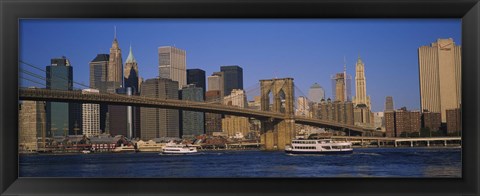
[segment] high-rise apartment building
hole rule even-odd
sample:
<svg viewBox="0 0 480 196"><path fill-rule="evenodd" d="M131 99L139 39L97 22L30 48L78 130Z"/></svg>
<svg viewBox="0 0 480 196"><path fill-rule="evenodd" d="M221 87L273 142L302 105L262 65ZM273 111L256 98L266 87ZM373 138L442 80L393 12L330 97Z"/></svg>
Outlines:
<svg viewBox="0 0 480 196"><path fill-rule="evenodd" d="M439 39L430 46L421 46L418 50L420 87L421 105L421 109L433 112L440 112L443 124L446 122L446 110L460 108L461 100L461 46L455 44L454 40L450 38L448 39Z"/></svg>
<svg viewBox="0 0 480 196"><path fill-rule="evenodd" d="M51 59L51 65L46 67L46 84L47 89L58 90L73 90L73 69L69 61L66 57L57 58ZM46 102L47 136L64 136L68 135L69 131L70 121L70 111L69 107L70 103L50 102Z"/></svg>
<svg viewBox="0 0 480 196"><path fill-rule="evenodd" d="M325 100L320 102L320 103L313 105L315 106L314 111L314 116L319 119L324 120L332 121L335 122L350 125L354 125L354 110L353 103L351 102L346 102L334 101L333 103L329 97L325 102Z"/></svg>
<svg viewBox="0 0 480 196"><path fill-rule="evenodd" d="M166 137L180 137L179 122L179 111L171 109L147 108L142 107L140 110L141 112L141 139L145 140L149 140L153 138ZM141 86L141 96L157 98L162 99L178 99L179 94L178 91L178 82L169 79L161 78L157 78L153 79L147 79Z"/></svg>
<svg viewBox="0 0 480 196"><path fill-rule="evenodd" d="M183 128L182 137L185 138L190 138L196 136L201 135L205 133L204 129L205 127L204 113L202 112L186 111L182 111L182 130ZM198 87L194 84L185 85L182 89L182 100L194 101L199 102L203 102L203 88Z"/></svg>
<svg viewBox="0 0 480 196"><path fill-rule="evenodd" d="M85 135L88 137L97 136L101 134L100 129L100 106L101 105L97 104L84 103L83 105L82 103L82 110L83 114L82 118L83 122L83 128L82 126L83 135ZM99 90L95 89L85 89L81 91L84 94L99 93Z"/></svg>
<svg viewBox="0 0 480 196"><path fill-rule="evenodd" d="M368 110L372 110L371 109L370 97L367 94L366 87L365 66L359 55L356 65L355 86L355 97L353 98L353 102L355 106L362 104L364 104L367 106Z"/></svg>
<svg viewBox="0 0 480 196"><path fill-rule="evenodd" d="M107 91L113 93L115 93L116 89L119 88L123 87L123 66L121 50L119 47L119 45L116 34L116 30L115 32L114 39L112 43L112 47L110 49L109 61L107 69Z"/></svg>
<svg viewBox="0 0 480 196"><path fill-rule="evenodd" d="M426 110L422 112L422 123L423 123L422 127L427 128L431 131L436 131L440 130L441 126L441 113L439 112L431 112Z"/></svg>
<svg viewBox="0 0 480 196"><path fill-rule="evenodd" d="M229 66L222 66L220 67L220 71L224 73L224 96L230 95L232 90L235 89L243 89L243 70L240 66L236 65L231 65Z"/></svg>
<svg viewBox="0 0 480 196"><path fill-rule="evenodd" d="M325 92L323 88L317 83L315 83L310 87L309 92L308 99L313 102L318 103L320 103L322 99L325 99Z"/></svg>
<svg viewBox="0 0 480 196"><path fill-rule="evenodd" d="M37 137L42 137L43 142L46 135L46 108L45 102L35 101L22 101L19 106L19 133L18 135L19 151L36 151L39 147L43 147L43 143L40 144L40 146L37 146Z"/></svg>
<svg viewBox="0 0 480 196"><path fill-rule="evenodd" d="M422 122L421 124L422 113L419 111L408 111L405 106L400 109L393 111L386 111L385 114L386 133L387 137L398 137L402 135L407 136L412 133L416 132L419 134L421 128Z"/></svg>
<svg viewBox="0 0 480 196"><path fill-rule="evenodd" d="M178 82L178 88L176 89L180 89L187 84L186 69L186 51L181 49L170 46L163 46L158 48L159 60L159 74L160 78L170 79Z"/></svg>
<svg viewBox="0 0 480 196"><path fill-rule="evenodd" d="M385 111L394 111L394 107L393 100L392 96L387 96L386 98L385 107Z"/></svg>
<svg viewBox="0 0 480 196"><path fill-rule="evenodd" d="M461 109L459 108L455 108L457 109L450 109L446 110L447 128L447 133L452 134L452 133L456 133L460 134L461 130L462 132L461 113Z"/></svg>
<svg viewBox="0 0 480 196"><path fill-rule="evenodd" d="M202 88L203 93L202 94L204 100L205 98L205 93L207 89L206 82L206 75L204 70L200 69L187 69L187 84L195 84L196 87L201 88Z"/></svg>

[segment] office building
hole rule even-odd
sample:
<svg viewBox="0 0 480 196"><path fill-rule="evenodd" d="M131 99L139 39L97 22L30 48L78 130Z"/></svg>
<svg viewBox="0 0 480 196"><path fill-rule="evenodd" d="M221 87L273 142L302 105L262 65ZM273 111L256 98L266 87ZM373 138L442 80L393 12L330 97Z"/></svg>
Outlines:
<svg viewBox="0 0 480 196"><path fill-rule="evenodd" d="M318 103L320 103L322 99L325 99L325 92L323 88L319 84L315 83L310 87L309 92L308 99L313 102Z"/></svg>
<svg viewBox="0 0 480 196"><path fill-rule="evenodd" d="M204 70L200 69L187 69L187 84L195 84L196 87L201 88L202 88L202 94L204 101L205 99L205 93L207 89L206 82L206 75Z"/></svg>
<svg viewBox="0 0 480 196"><path fill-rule="evenodd" d="M305 97L303 96L299 96L297 99L295 115L301 116L310 117L312 116L311 111L311 104L309 100Z"/></svg>
<svg viewBox="0 0 480 196"><path fill-rule="evenodd" d="M51 59L51 65L46 67L46 85L47 89L56 90L73 90L73 69L69 61L66 57L57 58ZM69 131L70 122L69 107L70 103L50 102L46 102L47 136L64 136L68 135Z"/></svg>
<svg viewBox="0 0 480 196"><path fill-rule="evenodd" d="M221 119L222 130L228 137L232 137L239 133L244 136L250 132L250 123L248 118L244 117L225 115L225 118ZM247 108L247 100L246 95L244 90L238 89L232 89L231 94L224 97L223 100L223 104L226 105L233 106L241 108Z"/></svg>
<svg viewBox="0 0 480 196"><path fill-rule="evenodd" d="M171 109L149 108L142 107L140 110L141 112L141 131L140 135L142 140L149 140L153 138L166 137L180 137L179 122L179 111ZM163 78L156 78L154 79L148 79L142 83L141 88L141 96L163 99L178 99L179 94L178 91L178 82Z"/></svg>
<svg viewBox="0 0 480 196"><path fill-rule="evenodd" d="M353 98L353 102L355 106L363 104L369 109L367 110L371 110L371 108L370 98L367 94L366 87L365 66L359 55L356 65L355 86L355 97Z"/></svg>
<svg viewBox="0 0 480 196"><path fill-rule="evenodd" d="M160 78L170 79L173 81L177 81L179 85L177 89L181 89L185 85L187 84L186 71L186 51L181 49L170 46L163 46L158 48L159 60L159 74Z"/></svg>
<svg viewBox="0 0 480 196"><path fill-rule="evenodd" d="M341 101L339 102L351 101L351 90L350 86L351 82L351 76L346 74L345 72L343 73L338 73L331 77L332 81L332 88L334 97L334 101Z"/></svg>
<svg viewBox="0 0 480 196"><path fill-rule="evenodd" d="M204 114L203 112L186 111L182 111L182 130L183 128L182 137L185 138L192 138L196 136L204 134L205 125ZM203 88L198 87L194 84L185 85L182 89L182 100L185 100L199 102L203 102Z"/></svg>
<svg viewBox="0 0 480 196"><path fill-rule="evenodd" d="M132 121L132 116L131 111L132 113L131 106L115 105L108 105L108 109L109 133L112 137L113 136L121 135L131 139ZM116 90L116 94L125 95L127 95L127 89L125 88L119 88L117 89ZM129 113L130 110L130 115Z"/></svg>
<svg viewBox="0 0 480 196"><path fill-rule="evenodd" d="M37 101L22 101L19 105L19 130L18 137L19 151L35 151L38 149L37 142L37 137L42 137L42 140L45 141L46 133L46 107L45 102ZM43 147L43 143L41 143L39 147Z"/></svg>
<svg viewBox="0 0 480 196"><path fill-rule="evenodd" d="M324 120L340 123L350 125L354 125L354 110L353 103L351 102L347 102L333 101L333 103L329 97L326 101L324 100L319 103L314 105L314 116L319 119Z"/></svg>
<svg viewBox="0 0 480 196"><path fill-rule="evenodd" d="M223 98L224 94L224 73L222 72L215 72L210 76L208 78L208 91L220 91Z"/></svg>
<svg viewBox="0 0 480 196"><path fill-rule="evenodd" d="M108 54L99 54L89 63L90 71L90 77L89 79L91 88L99 90L100 93L106 93L110 91L107 89L108 85L113 83L108 81L108 71L110 55ZM108 121L107 117L108 109L108 104L100 104L100 129L102 133L107 131L107 127Z"/></svg>
<svg viewBox="0 0 480 196"><path fill-rule="evenodd" d="M394 111L393 97L391 96L387 96L386 99L385 106L385 110L383 111Z"/></svg>
<svg viewBox="0 0 480 196"><path fill-rule="evenodd" d="M107 91L113 93L115 93L116 89L119 88L123 87L123 66L121 50L119 47L119 45L116 34L116 29L115 31L114 40L113 40L111 49L110 50L109 60L107 70Z"/></svg>
<svg viewBox="0 0 480 196"><path fill-rule="evenodd" d="M386 137L397 137L397 135L395 131L395 111L393 110L387 110L389 111L385 111L384 116L385 114L385 125Z"/></svg>
<svg viewBox="0 0 480 196"><path fill-rule="evenodd" d="M135 96L140 94L140 87L142 82L142 78L140 76L139 71L138 64L133 54L132 48L130 45L130 51L125 63L124 70L124 79L126 94ZM126 136L129 138L135 137L139 137L140 127L140 107L127 106L127 123L128 131Z"/></svg>
<svg viewBox="0 0 480 196"><path fill-rule="evenodd" d="M232 90L235 89L243 89L243 70L240 66L236 65L232 65L228 66L221 66L219 71L223 72L224 84L224 96L230 95Z"/></svg>
<svg viewBox="0 0 480 196"><path fill-rule="evenodd" d="M439 39L430 46L422 46L418 49L419 67L420 92L421 100L421 109L441 113L442 123L446 123L446 110L460 108L461 100L461 46L455 44L454 40L450 38L448 39Z"/></svg>
<svg viewBox="0 0 480 196"><path fill-rule="evenodd" d="M373 113L374 115L374 127L376 130L385 131L385 125L384 112L375 112Z"/></svg>
<svg viewBox="0 0 480 196"><path fill-rule="evenodd" d="M83 135L85 135L88 137L99 136L97 135L101 134L100 129L100 106L101 105L97 104L84 103L83 105L82 103L82 115L83 125L82 129ZM81 91L84 94L99 93L99 90L95 89L85 89Z"/></svg>
<svg viewBox="0 0 480 196"><path fill-rule="evenodd" d="M205 130L207 135L213 135L213 133L218 132L222 132L222 116L221 114L211 113L205 113ZM223 95L220 90L214 90L210 91L210 90L206 92L206 102L211 102L219 104L222 102L217 101L222 99Z"/></svg>

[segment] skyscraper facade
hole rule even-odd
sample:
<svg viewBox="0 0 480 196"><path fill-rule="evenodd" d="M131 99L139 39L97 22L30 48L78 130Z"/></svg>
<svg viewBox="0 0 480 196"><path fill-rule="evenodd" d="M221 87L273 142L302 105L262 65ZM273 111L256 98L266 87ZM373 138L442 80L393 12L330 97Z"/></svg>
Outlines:
<svg viewBox="0 0 480 196"><path fill-rule="evenodd" d="M234 136L238 133L241 133L241 135L246 136L250 130L250 126L249 119L245 117L233 116L229 115L225 115L225 117L221 121L222 130L226 135L230 137ZM247 107L247 100L245 91L241 89L232 89L231 94L223 98L223 104L236 107L243 108Z"/></svg>
<svg viewBox="0 0 480 196"><path fill-rule="evenodd" d="M206 87L206 75L204 70L200 69L187 69L187 84L195 84L196 87L201 88L203 93L202 94L204 100L205 98Z"/></svg>
<svg viewBox="0 0 480 196"><path fill-rule="evenodd" d="M385 111L394 111L393 97L391 96L387 96L386 98L385 107Z"/></svg>
<svg viewBox="0 0 480 196"><path fill-rule="evenodd" d="M66 57L57 58L51 59L51 65L46 67L46 79L47 89L56 90L73 90L73 69L70 63ZM63 136L68 135L69 127L70 123L69 108L69 103L50 102L46 102L46 108L47 130L48 136Z"/></svg>
<svg viewBox="0 0 480 196"><path fill-rule="evenodd" d="M334 101L339 101L343 102L347 101L351 101L351 90L350 86L351 80L351 76L346 74L345 73L338 73L331 77L332 81L332 88L334 97Z"/></svg>
<svg viewBox="0 0 480 196"><path fill-rule="evenodd" d="M85 135L88 137L96 136L100 134L100 106L101 105L97 104L84 103L83 105L82 103L83 121L83 128L82 126L83 135ZM99 90L95 89L85 89L81 91L84 94L99 93Z"/></svg>
<svg viewBox="0 0 480 196"><path fill-rule="evenodd" d="M109 92L107 88L109 83L112 84L111 82L108 82L108 75L109 71L108 71L110 55L108 54L98 54L90 63L90 77L89 79L91 88L99 90L100 93L104 93ZM107 131L107 122L108 104L100 104L100 131L103 132Z"/></svg>
<svg viewBox="0 0 480 196"><path fill-rule="evenodd" d="M461 46L455 44L452 38L447 39L439 39L430 46L422 46L418 49L419 65L420 92L421 102L421 109L433 112L440 112L443 124L446 122L446 110L460 108L461 100Z"/></svg>
<svg viewBox="0 0 480 196"><path fill-rule="evenodd" d="M128 116L129 117L128 111L132 112L132 111L128 109L132 107L130 106L114 105L108 105L108 110L109 116L108 114L109 128L109 134L112 136L120 135L125 136L130 138L131 137L130 133L129 133L132 127L130 126L131 124L131 117L129 120ZM116 94L127 95L127 89L125 88L117 88L116 90Z"/></svg>
<svg viewBox="0 0 480 196"><path fill-rule="evenodd" d="M112 43L112 47L110 49L109 61L107 71L107 79L108 83L107 84L107 88L108 92L115 93L116 88L121 88L123 85L123 64L122 59L121 50L119 47L118 40L117 42L116 31L115 34L114 39Z"/></svg>
<svg viewBox="0 0 480 196"><path fill-rule="evenodd" d="M143 107L140 109L141 113L141 139L145 140L149 140L153 138L166 137L179 137L180 132L179 127L179 111L170 109L150 108L145 108ZM162 99L178 99L178 82L163 78L155 78L153 79L147 79L141 86L141 96L157 98Z"/></svg>
<svg viewBox="0 0 480 196"><path fill-rule="evenodd" d="M325 92L324 90L319 84L315 83L310 87L309 92L308 99L313 102L318 103L323 99L325 99Z"/></svg>
<svg viewBox="0 0 480 196"><path fill-rule="evenodd" d="M205 130L207 135L211 135L215 132L222 132L222 116L221 114L211 113L205 113ZM217 101L219 100L223 97L220 90L214 90L210 91L210 90L206 92L206 102L214 102L219 104L222 103Z"/></svg>
<svg viewBox="0 0 480 196"><path fill-rule="evenodd" d="M208 78L208 91L217 91L217 90L221 92L221 95L223 98L224 94L224 73L222 72L215 72L210 76Z"/></svg>
<svg viewBox="0 0 480 196"><path fill-rule="evenodd" d="M142 81L139 73L138 64L133 54L132 48L130 45L130 51L125 63L124 70L124 79L126 94L129 95L140 95L140 88ZM140 125L140 107L127 106L127 124L128 130L127 137L139 137ZM127 92L130 91L130 93Z"/></svg>
<svg viewBox="0 0 480 196"><path fill-rule="evenodd" d="M186 51L181 49L170 46L163 46L158 48L159 60L159 74L160 78L164 78L173 80L178 82L178 86L177 89L181 89L185 85L187 84L186 71Z"/></svg>
<svg viewBox="0 0 480 196"><path fill-rule="evenodd" d="M182 127L183 131L182 133L182 137L187 138L196 136L201 135L205 133L204 129L205 125L204 114L203 112L185 111L182 111ZM182 100L194 101L199 102L203 102L203 88L198 87L194 84L190 84L184 86L182 90Z"/></svg>
<svg viewBox="0 0 480 196"><path fill-rule="evenodd" d="M371 109L370 98L371 97L367 96L366 89L365 67L365 65L364 64L359 55L356 65L355 86L355 97L353 98L353 102L355 106L361 104L365 104L369 110Z"/></svg>
<svg viewBox="0 0 480 196"><path fill-rule="evenodd" d="M222 66L220 67L220 71L224 73L224 96L230 95L232 90L235 89L243 89L243 70L240 66L236 65L231 65L229 66Z"/></svg>

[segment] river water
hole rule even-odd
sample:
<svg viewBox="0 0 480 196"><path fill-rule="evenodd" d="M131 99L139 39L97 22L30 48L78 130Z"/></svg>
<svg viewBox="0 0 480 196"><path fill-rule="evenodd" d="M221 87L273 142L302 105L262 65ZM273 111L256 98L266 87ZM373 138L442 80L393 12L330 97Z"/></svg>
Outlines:
<svg viewBox="0 0 480 196"><path fill-rule="evenodd" d="M194 155L160 155L156 153L122 153L116 154L110 153L88 154L49 154L19 155L19 177L26 177L143 177L177 178L186 177L192 178L202 177L461 177L462 166L461 161L461 148L410 148L356 148L352 154L346 155L288 155L280 151L271 152L255 150L247 151L204 151Z"/></svg>

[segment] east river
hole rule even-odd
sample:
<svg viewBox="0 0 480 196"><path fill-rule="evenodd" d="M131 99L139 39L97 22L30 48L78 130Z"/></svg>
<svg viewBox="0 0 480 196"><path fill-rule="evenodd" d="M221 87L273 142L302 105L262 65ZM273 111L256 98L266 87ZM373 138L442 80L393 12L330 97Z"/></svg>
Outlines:
<svg viewBox="0 0 480 196"><path fill-rule="evenodd" d="M161 177L171 178L188 177L305 177L461 177L462 166L461 161L461 148L407 148L355 148L353 153L348 155L288 155L280 151L271 152L255 150L245 151L203 151L193 155L160 155L156 153L121 153L117 154L109 153L87 154L45 154L19 155L19 177L26 177Z"/></svg>

